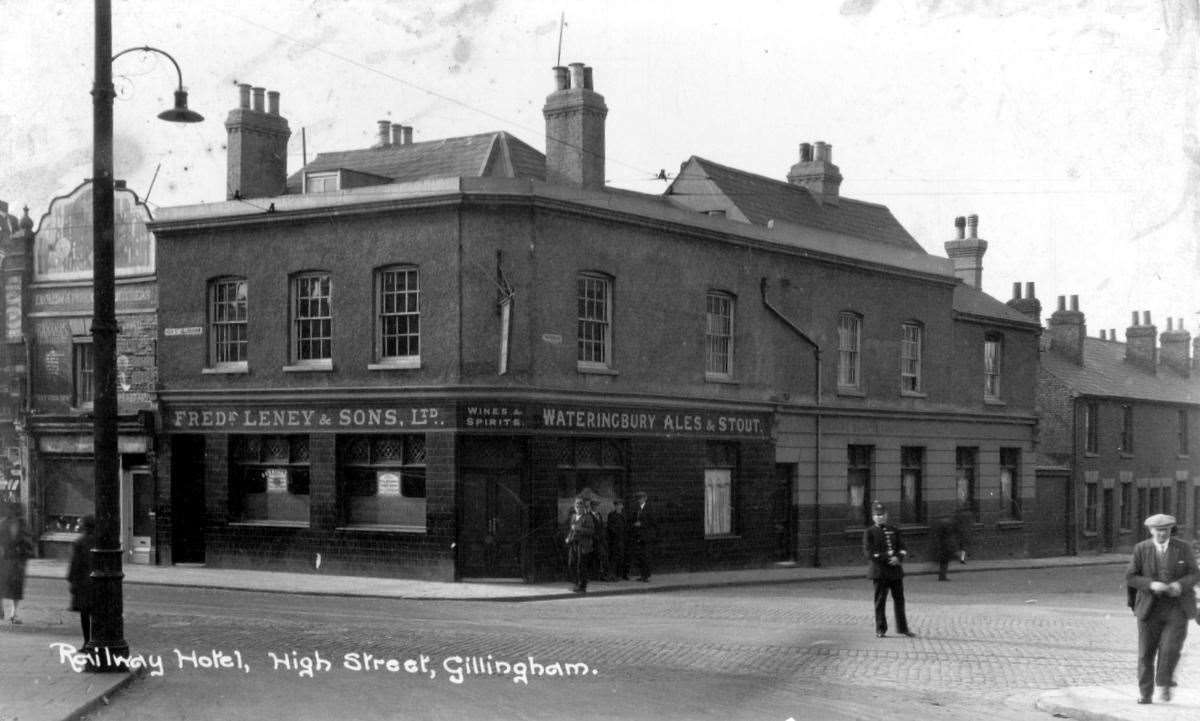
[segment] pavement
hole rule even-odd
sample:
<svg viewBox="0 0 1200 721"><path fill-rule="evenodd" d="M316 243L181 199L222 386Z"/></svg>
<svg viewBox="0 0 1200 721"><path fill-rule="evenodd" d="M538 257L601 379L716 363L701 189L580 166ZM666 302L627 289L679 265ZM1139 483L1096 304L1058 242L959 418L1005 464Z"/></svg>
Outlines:
<svg viewBox="0 0 1200 721"><path fill-rule="evenodd" d="M577 598L565 583L531 584L507 580L448 582L207 568L200 566L160 566L126 565L124 583L208 588L276 593L490 602L518 602ZM145 671L97 674L74 671L69 658L71 645L78 643L75 615L64 611L63 633L20 633L21 626L0 625L0 671L6 691L0 701L0 721L77 721L104 704ZM1170 703L1136 704L1136 686L1132 682L1134 657L1131 651L1131 683L1126 686L1072 687L1044 691L1034 701L1034 707L1052 717L1066 717L1085 721L1194 720L1200 718L1200 690L1178 689ZM592 583L588 596L649 593L704 588L862 578L865 572L860 566L817 568L783 564L761 569L658 574L647 583L632 581ZM955 568L955 575L984 571L1126 564L1125 553L1084 556L976 561ZM66 567L64 562L36 559L29 562L28 577L65 579ZM907 569L909 575L933 574L933 567L915 565Z"/></svg>

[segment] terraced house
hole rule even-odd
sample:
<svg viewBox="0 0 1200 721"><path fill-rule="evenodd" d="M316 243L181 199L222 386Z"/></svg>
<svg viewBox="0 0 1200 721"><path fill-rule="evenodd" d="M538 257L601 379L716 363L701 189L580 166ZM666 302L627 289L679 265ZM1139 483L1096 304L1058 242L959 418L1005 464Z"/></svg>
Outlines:
<svg viewBox="0 0 1200 721"><path fill-rule="evenodd" d="M929 255L884 206L840 196L841 175L827 143L803 144L776 180L691 157L660 196L605 186L605 99L595 90L591 68L576 64L554 70L554 88L545 101L545 153L505 132L414 142L412 128L381 122L374 147L322 154L289 177L284 162L290 130L275 94L246 86L228 119L229 181L226 201L160 210L151 224L159 256L159 399L162 415L156 541L158 561L452 579L475 577L553 578L563 573L562 525L575 495L594 496L605 513L613 500L646 490L658 519L655 559L662 571L858 561L861 530L871 501L888 503L918 549L934 516L964 508L993 555L1031 555L1035 529L1058 519L1039 510L1031 464L1039 324L978 290L985 242L964 218L946 246L950 258Z"/></svg>

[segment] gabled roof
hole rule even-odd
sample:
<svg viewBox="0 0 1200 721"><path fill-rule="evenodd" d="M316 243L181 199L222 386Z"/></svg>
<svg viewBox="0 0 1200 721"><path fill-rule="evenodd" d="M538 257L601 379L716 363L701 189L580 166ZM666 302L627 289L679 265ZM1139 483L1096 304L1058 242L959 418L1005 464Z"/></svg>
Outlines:
<svg viewBox="0 0 1200 721"><path fill-rule="evenodd" d="M664 194L675 203L703 212L724 210L728 218L766 227L772 221L782 221L884 243L910 250L925 252L885 206L841 197L836 204L821 204L807 188L728 167L693 155L684 165L679 175Z"/></svg>
<svg viewBox="0 0 1200 721"><path fill-rule="evenodd" d="M1044 370L1068 386L1075 395L1081 395L1191 404L1200 404L1200 377L1185 378L1169 367L1160 366L1156 375L1125 361L1126 343L1089 338L1084 339L1083 366L1077 365L1059 353L1052 350L1042 353L1042 365Z"/></svg>
<svg viewBox="0 0 1200 721"><path fill-rule="evenodd" d="M1027 325L1036 328L1040 327L1039 323L1028 316L1015 310L1006 304L964 282L955 287L953 294L953 309L956 313L975 316L979 316L1011 323Z"/></svg>
<svg viewBox="0 0 1200 721"><path fill-rule="evenodd" d="M393 184L435 178L460 177L490 177L523 178L543 180L545 176L545 159L543 154L506 132L500 131L469 136L357 150L322 153L306 166L289 177L287 187L289 193L301 193L303 173L342 170L381 177Z"/></svg>

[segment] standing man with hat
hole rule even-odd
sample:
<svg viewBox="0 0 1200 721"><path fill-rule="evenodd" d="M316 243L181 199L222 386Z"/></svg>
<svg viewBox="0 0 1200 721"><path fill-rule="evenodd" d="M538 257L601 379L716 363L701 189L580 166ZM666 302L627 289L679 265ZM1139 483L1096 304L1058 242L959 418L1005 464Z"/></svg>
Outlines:
<svg viewBox="0 0 1200 721"><path fill-rule="evenodd" d="M1170 534L1177 520L1167 514L1155 514L1144 521L1152 537L1136 544L1126 576L1127 585L1137 590L1133 610L1138 620L1138 666L1139 704L1150 704L1154 685L1159 685L1161 701L1170 701L1174 682L1174 673L1187 632L1188 620L1196 617L1196 604L1193 586L1200 578L1200 570L1190 547Z"/></svg>
<svg viewBox="0 0 1200 721"><path fill-rule="evenodd" d="M630 517L630 538L633 554L633 563L637 568L639 581L646 582L650 580L651 571L650 548L654 540L655 526L653 514L647 506L647 493L639 490L635 495L635 505Z"/></svg>
<svg viewBox="0 0 1200 721"><path fill-rule="evenodd" d="M891 593L897 630L902 635L910 637L916 636L909 630L906 616L903 583L903 570L902 563L907 554L899 529L887 522L888 514L882 503L874 502L871 508L873 524L864 531L863 540L864 553L868 562L868 577L873 580L876 636L882 638L887 633L886 606L887 594Z"/></svg>

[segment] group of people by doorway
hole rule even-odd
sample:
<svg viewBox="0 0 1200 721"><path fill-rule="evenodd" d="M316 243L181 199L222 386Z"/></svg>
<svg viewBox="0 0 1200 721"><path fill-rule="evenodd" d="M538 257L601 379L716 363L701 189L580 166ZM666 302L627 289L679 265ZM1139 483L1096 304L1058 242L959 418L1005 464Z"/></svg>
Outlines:
<svg viewBox="0 0 1200 721"><path fill-rule="evenodd" d="M575 593L586 593L589 580L614 581L629 579L631 565L637 570L639 582L649 582L651 573L650 552L655 527L653 515L647 504L648 496L645 492L637 492L631 511L626 513L622 499L615 499L606 518L601 510L598 498L583 495L576 497L567 518L564 539L568 571Z"/></svg>

